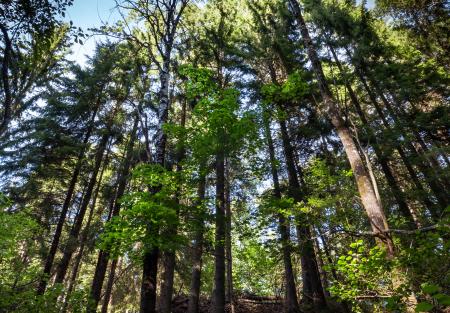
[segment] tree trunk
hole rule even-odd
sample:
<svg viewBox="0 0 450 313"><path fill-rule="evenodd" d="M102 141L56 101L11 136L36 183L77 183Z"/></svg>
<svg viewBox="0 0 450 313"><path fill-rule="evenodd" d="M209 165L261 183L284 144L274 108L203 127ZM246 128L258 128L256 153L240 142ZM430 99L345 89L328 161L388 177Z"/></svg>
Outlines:
<svg viewBox="0 0 450 313"><path fill-rule="evenodd" d="M414 145L410 140L406 141L407 145L414 157L419 158L418 166L421 169L428 184L438 192L437 196L439 201L443 201L445 205L443 209L447 206L450 200L449 194L445 192L449 186L448 182L445 178L442 185L437 174L436 171L441 169L436 159L432 156L428 156L424 153L429 151L428 148L418 132L413 127L409 127L418 144ZM378 93L384 105L388 111L391 117L397 125L402 125L393 107L375 80L368 76L377 93ZM422 162L420 155L423 155L424 159L432 164L426 164ZM366 73L368 72L363 63L363 67ZM400 108L399 104L396 105ZM407 138L406 134L403 135Z"/></svg>
<svg viewBox="0 0 450 313"><path fill-rule="evenodd" d="M165 251L163 281L161 285L160 309L160 313L170 313L171 311L173 292L174 276L176 261L175 250ZM185 156L184 139L181 137L176 157L177 161L177 165L176 169L179 174L182 170L182 165L181 163ZM186 123L186 101L182 101L182 108L180 122L180 127L184 128ZM168 233L173 234L177 233L177 225L168 229ZM175 195L176 201L178 204L180 201L180 194L179 192ZM177 209L177 220L179 213Z"/></svg>
<svg viewBox="0 0 450 313"><path fill-rule="evenodd" d="M386 179L387 182L398 205L400 213L408 220L410 225L416 228L420 227L420 222L418 221L417 214L407 204L405 197L388 163L388 159L382 151L376 136L375 136L358 99L352 87L349 82L345 79L345 85L357 113L367 132L371 143ZM339 71L343 74L344 71L332 44L328 44L329 47Z"/></svg>
<svg viewBox="0 0 450 313"><path fill-rule="evenodd" d="M215 313L225 313L225 246L224 248L226 230L225 211L225 196L224 192L225 184L225 157L222 151L216 155L216 211L215 222L216 226L215 235L215 263L214 286L214 297L213 301Z"/></svg>
<svg viewBox="0 0 450 313"><path fill-rule="evenodd" d="M141 294L140 313L156 313L156 300L157 278L158 266L159 252L158 248L153 247L148 251L146 251L144 255L143 266L143 272L141 288ZM151 235L151 230L148 230Z"/></svg>
<svg viewBox="0 0 450 313"><path fill-rule="evenodd" d="M160 73L160 81L159 102L158 123L159 123L157 132L155 158L154 162L164 167L165 163L166 144L167 137L163 130L163 125L167 122L170 103L169 100L169 83L170 75L169 71L170 67L170 50L169 55L164 58L163 67ZM154 313L156 309L157 288L156 288L159 254L159 249L156 247L148 247L144 255L143 274L142 279L140 313ZM155 225L149 225L147 232L148 236L158 236L159 230L155 228ZM153 191L148 191L152 193Z"/></svg>
<svg viewBox="0 0 450 313"><path fill-rule="evenodd" d="M327 306L320 278L320 274L317 266L315 253L312 241L312 237L308 221L297 214L296 219L296 226L299 248L300 248L303 288L303 302L312 304L314 306L316 313L327 308ZM283 146L288 175L289 187L289 195L293 198L295 202L300 202L302 192L295 167L294 155L286 125L286 120L280 119L279 121Z"/></svg>
<svg viewBox="0 0 450 313"><path fill-rule="evenodd" d="M329 286L329 282L327 272L325 271L325 267L320 250L318 239L316 238L313 242L314 246L314 250L316 255L316 260L320 275L323 288L324 294L326 298L330 298L331 296L330 292L328 290Z"/></svg>
<svg viewBox="0 0 450 313"><path fill-rule="evenodd" d="M118 265L118 260L114 259L111 263L110 273L108 279L105 292L104 294L103 303L101 310L101 313L107 313L108 309L108 306L111 298L112 290L114 283L116 269Z"/></svg>
<svg viewBox="0 0 450 313"><path fill-rule="evenodd" d="M134 123L126 149L126 151L122 165L118 177L118 184L115 196L111 201L111 209L108 216L108 221L113 217L118 216L120 212L120 202L118 201L124 194L127 183L133 156L133 150L136 140L136 136L138 125L138 119L136 116ZM100 250L99 253L93 279L91 286L90 295L91 300L88 305L87 313L95 313L101 296L101 291L106 272L109 255L108 251Z"/></svg>
<svg viewBox="0 0 450 313"><path fill-rule="evenodd" d="M317 227L317 230L323 246L326 258L328 262L328 263L331 267L331 273L333 277L334 280L338 280L337 272L336 271L335 267L335 263L333 260L331 253L330 249L329 251L328 243L321 230L320 227Z"/></svg>
<svg viewBox="0 0 450 313"><path fill-rule="evenodd" d="M88 206L89 205L94 187L97 181L97 177L103 158L106 147L110 137L110 133L105 133L102 137L97 149L94 160L94 166L87 188L86 193L83 199L79 212L72 228L69 234L69 238L64 250L63 256L58 266L55 280L55 284L62 283L65 277L70 261L75 250L77 245L78 238Z"/></svg>
<svg viewBox="0 0 450 313"><path fill-rule="evenodd" d="M291 253L291 245L290 240L289 223L283 213L278 213L278 226L283 256L284 271L285 291L284 309L285 313L298 313L300 312L298 304L297 293L294 274L292 266ZM276 163L275 150L272 138L268 116L268 112L264 112L264 126L265 134L268 146L271 168L272 179L274 184L274 197L277 199L281 199L281 192L279 182L278 171L276 167Z"/></svg>
<svg viewBox="0 0 450 313"><path fill-rule="evenodd" d="M353 140L351 132L349 128L341 116L341 112L330 91L324 75L322 67L305 23L297 0L289 0L300 28L301 35L318 82L322 97L329 117L343 145L353 172L361 198L362 203L368 216L372 229L379 239L380 243L386 247L389 257L394 256L394 245L392 240L386 232L389 229L386 217L380 204L376 197L375 192L362 159L358 152L358 148Z"/></svg>
<svg viewBox="0 0 450 313"><path fill-rule="evenodd" d="M198 189L197 193L198 201L198 210L195 215L195 221L196 223L194 233L194 237L192 263L192 269L190 290L188 306L188 313L198 313L198 307L200 294L202 261L203 247L204 223L204 217L203 202L205 197L206 181L206 177L204 173L202 173L203 169L200 167L200 175Z"/></svg>
<svg viewBox="0 0 450 313"><path fill-rule="evenodd" d="M93 131L95 118L97 114L97 110L100 105L100 97L98 97L96 106L93 113L84 137L82 146L78 155L76 165L70 181L69 185L61 211L52 241L44 266L43 276L38 285L37 294L42 295L45 291L51 271L61 236L66 217L72 198L82 166L87 145Z"/></svg>
<svg viewBox="0 0 450 313"><path fill-rule="evenodd" d="M401 146L397 143L396 147L399 154L409 174L415 184L417 189L423 194L423 201L434 217L437 218L440 214L433 203L429 200L427 196L427 192L423 188L419 178L410 161L406 153ZM375 95L370 88L367 83L365 78L360 71L356 68L359 77L362 84L368 94L370 99L380 118L383 124L386 129L391 130L391 127L383 111L378 103ZM445 208L446 200L441 196L441 191L439 186L433 181L431 181L424 173L425 180L429 186L431 190L435 195L441 208ZM427 170L420 160L418 162L418 166L421 172L427 172ZM408 144L410 151L418 157L414 147L410 143Z"/></svg>
<svg viewBox="0 0 450 313"><path fill-rule="evenodd" d="M7 31L6 27L0 22L0 29L3 35L3 41L5 44L3 56L2 61L2 69L1 73L4 98L2 119L0 123L0 138L5 133L8 128L10 122L12 118L12 99L9 78L9 65L12 49L12 44Z"/></svg>
<svg viewBox="0 0 450 313"><path fill-rule="evenodd" d="M423 174L426 181L436 198L442 211L448 205L448 197L435 179L431 178L428 167L422 163L415 147L407 140L408 136L404 133L403 135L406 140L406 145L415 158L418 159L417 166ZM405 152L397 142L397 150L400 156L416 186L421 192L423 190L424 202L429 209L431 214L435 217L440 216L440 210L437 210L436 206L431 203L426 196L427 194L421 185L420 181L411 165L409 160ZM356 72L364 88L368 94L371 101L386 129L390 130L391 126L377 100L375 95L369 86L364 76L363 71L367 72L363 65L354 64ZM378 87L377 91L386 108L392 113L394 113L388 101L379 88ZM351 60L351 54L348 48L346 48L346 53ZM394 120L399 124L397 119L393 116Z"/></svg>
<svg viewBox="0 0 450 313"><path fill-rule="evenodd" d="M67 311L68 300L73 290L76 281L77 275L81 266L81 262L90 228L90 224L91 224L96 204L105 169L108 164L107 160L110 152L108 150L104 164L102 167L93 199L90 209L87 222L80 239L80 245L79 250L75 258L75 264L74 264L69 282L69 285L64 299L64 303L61 312L64 313Z"/></svg>
<svg viewBox="0 0 450 313"><path fill-rule="evenodd" d="M226 302L230 304L231 309L231 313L234 313L233 292L233 286L232 263L232 236L231 232L232 222L231 201L230 178L229 165L230 167L228 160L225 163L225 192L224 190L225 198L226 229L225 242L225 248L226 270L226 294L225 296Z"/></svg>

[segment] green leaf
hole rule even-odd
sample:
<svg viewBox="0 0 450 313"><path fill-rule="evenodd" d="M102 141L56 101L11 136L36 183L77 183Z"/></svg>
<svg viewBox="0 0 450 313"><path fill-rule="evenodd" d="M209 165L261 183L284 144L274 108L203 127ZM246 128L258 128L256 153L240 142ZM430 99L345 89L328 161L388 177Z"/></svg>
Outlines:
<svg viewBox="0 0 450 313"><path fill-rule="evenodd" d="M438 302L440 305L449 306L450 306L450 296L449 296L445 294L437 294L433 296Z"/></svg>
<svg viewBox="0 0 450 313"><path fill-rule="evenodd" d="M416 312L428 312L433 309L434 306L431 304L427 302L421 302L416 306L415 311Z"/></svg>
<svg viewBox="0 0 450 313"><path fill-rule="evenodd" d="M440 289L439 286L427 283L423 283L421 286L421 288L423 292L432 295L430 294L434 294L438 292L439 292Z"/></svg>

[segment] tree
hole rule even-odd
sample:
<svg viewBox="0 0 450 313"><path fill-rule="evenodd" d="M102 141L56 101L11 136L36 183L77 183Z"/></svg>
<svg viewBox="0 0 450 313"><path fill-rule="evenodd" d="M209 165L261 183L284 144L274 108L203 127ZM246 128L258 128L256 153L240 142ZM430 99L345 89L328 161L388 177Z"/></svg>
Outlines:
<svg viewBox="0 0 450 313"><path fill-rule="evenodd" d="M72 5L72 0L56 0L54 1L6 1L1 4L0 15L2 20L0 27L2 42L0 49L2 53L1 80L2 91L1 96L2 106L0 128L0 136L3 136L10 126L11 121L15 120L34 103L39 96L36 92L51 77L58 74L59 60L64 50L69 44L68 37L71 27L59 21L60 16L63 16L67 6Z"/></svg>

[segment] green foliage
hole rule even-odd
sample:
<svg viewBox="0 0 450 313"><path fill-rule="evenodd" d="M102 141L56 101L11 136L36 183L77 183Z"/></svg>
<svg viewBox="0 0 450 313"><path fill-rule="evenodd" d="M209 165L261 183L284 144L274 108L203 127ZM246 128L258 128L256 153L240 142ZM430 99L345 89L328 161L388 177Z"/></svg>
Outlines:
<svg viewBox="0 0 450 313"><path fill-rule="evenodd" d="M242 151L244 147L247 148L247 152L253 152L255 140L257 137L255 118L254 114L249 111L239 112L239 93L237 89L231 88L221 88L217 82L213 72L207 69L201 68L195 68L191 66L185 66L180 69L180 73L186 78L185 82L186 98L194 104L191 125L186 128L187 140L186 145L190 146L194 160L204 160L221 152L226 156L232 156L239 151Z"/></svg>
<svg viewBox="0 0 450 313"><path fill-rule="evenodd" d="M51 313L57 311L54 307L54 300L60 290L53 289L41 296L36 296L34 288L30 288L39 277L41 270L41 264L37 257L38 247L35 242L43 230L33 217L30 209L26 209L16 212L12 210L13 204L6 196L0 193L1 204L0 205L0 279L0 312L18 312L43 311Z"/></svg>
<svg viewBox="0 0 450 313"><path fill-rule="evenodd" d="M169 234L159 235L164 229L178 224L177 212L180 210L180 205L175 196L177 191L180 187L179 173L167 170L159 165L140 165L133 172L133 184L139 191L135 191L126 195L121 201L122 209L120 216L114 218L107 224L105 233L102 236L101 247L111 251L114 256L122 255L128 252L134 254L143 252L142 248L149 249L156 247L163 249L171 248L172 245L178 245L180 238L175 234ZM140 249L136 249L136 244L140 244Z"/></svg>
<svg viewBox="0 0 450 313"><path fill-rule="evenodd" d="M297 71L288 76L287 80L283 84L279 85L274 83L263 85L261 89L261 93L265 102L272 104L283 104L299 102L310 90L310 87L307 83L304 73Z"/></svg>
<svg viewBox="0 0 450 313"><path fill-rule="evenodd" d="M380 286L386 286L386 290L389 290L390 278L389 274L392 264L386 260L386 253L378 247L369 248L362 239L350 244L350 248L346 254L339 256L337 262L334 266L336 271L340 274L341 279L334 282L329 289L332 295L342 300L351 302L355 307L359 306L358 297L371 296L380 294Z"/></svg>
<svg viewBox="0 0 450 313"><path fill-rule="evenodd" d="M235 288L241 291L259 295L271 295L276 294L280 278L276 275L274 275L274 270L278 267L279 263L277 259L269 248L254 238L246 238L235 243L233 247L233 254L235 259L233 271Z"/></svg>
<svg viewBox="0 0 450 313"><path fill-rule="evenodd" d="M442 309L450 306L450 296L445 294L441 293L442 288L436 285L428 283L422 283L421 286L421 290L425 296L426 296L432 301L428 302L428 301L419 302L415 308L415 312L429 312L435 309Z"/></svg>

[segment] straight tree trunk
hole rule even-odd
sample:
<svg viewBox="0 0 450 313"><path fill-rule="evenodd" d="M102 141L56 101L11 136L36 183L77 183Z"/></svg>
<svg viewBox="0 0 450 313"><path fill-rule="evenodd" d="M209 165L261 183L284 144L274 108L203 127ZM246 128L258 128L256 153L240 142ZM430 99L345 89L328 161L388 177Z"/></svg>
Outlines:
<svg viewBox="0 0 450 313"><path fill-rule="evenodd" d="M190 290L188 306L188 313L198 313L198 307L200 294L201 280L202 261L204 233L204 221L203 202L205 198L206 182L206 175L202 171L204 170L200 167L200 176L199 180L197 193L198 203L198 210L195 215L195 219L196 225L195 225L193 249L192 264L192 268Z"/></svg>
<svg viewBox="0 0 450 313"><path fill-rule="evenodd" d="M3 50L2 67L1 75L2 77L2 84L4 96L3 110L2 119L0 123L0 138L5 133L8 128L10 122L12 118L12 98L10 86L9 71L9 65L11 57L12 48L12 44L8 34L6 26L0 23L0 29L2 33L5 46Z"/></svg>
<svg viewBox="0 0 450 313"><path fill-rule="evenodd" d="M324 263L320 252L320 248L319 243L317 237L313 242L314 246L314 250L316 255L316 260L320 275L323 288L325 297L330 299L331 295L328 290L329 286L329 282L327 273L325 269Z"/></svg>
<svg viewBox="0 0 450 313"><path fill-rule="evenodd" d="M156 312L156 299L157 279L158 265L159 253L159 249L153 247L148 251L145 252L143 262L143 272L141 288L141 294L140 313L152 313ZM157 235L157 233L152 232L151 235Z"/></svg>
<svg viewBox="0 0 450 313"><path fill-rule="evenodd" d="M92 193L95 185L97 181L97 177L103 158L106 147L110 137L110 133L105 133L102 137L97 149L94 159L94 166L87 188L86 193L83 199L79 212L72 228L69 234L69 238L64 250L63 256L58 266L55 281L55 285L63 282L71 259L74 252L76 248L78 239L85 215L89 204L91 200Z"/></svg>
<svg viewBox="0 0 450 313"><path fill-rule="evenodd" d="M214 286L214 294L213 301L215 313L225 313L225 238L226 232L225 209L226 211L225 204L225 157L222 151L216 155L216 210L215 223L216 227L215 234L215 263Z"/></svg>
<svg viewBox="0 0 450 313"><path fill-rule="evenodd" d="M164 266L163 281L161 285L160 309L160 313L171 313L172 300L173 294L174 276L176 261L175 250L165 251L164 260ZM184 139L181 139L177 153L176 157L177 161L176 172L181 173L182 169L182 165L181 163L185 156ZM186 123L186 101L182 101L182 108L180 122L180 127L184 128ZM175 226L167 231L171 234L177 233L177 226ZM176 193L176 200L178 204L180 201L180 194ZM179 214L177 210L177 219Z"/></svg>
<svg viewBox="0 0 450 313"><path fill-rule="evenodd" d="M100 105L100 97L98 97L95 109L92 115L83 140L83 143L77 158L77 162L69 184L68 188L55 231L49 251L45 262L42 279L40 280L37 291L37 294L41 295L45 292L51 272L61 236L63 228L76 185L83 163L88 142L93 131L95 118L97 114L97 110Z"/></svg>
<svg viewBox="0 0 450 313"><path fill-rule="evenodd" d="M280 235L280 240L282 249L284 269L285 296L284 303L284 313L298 313L300 312L298 304L297 293L294 274L292 266L291 253L291 245L290 240L289 223L283 213L278 213L278 227ZM278 171L276 165L276 161L274 144L272 138L268 116L268 112L264 112L264 126L265 134L268 146L271 168L272 179L274 184L274 197L277 199L281 199L281 191L279 181Z"/></svg>
<svg viewBox="0 0 450 313"><path fill-rule="evenodd" d="M327 308L325 297L318 267L316 262L316 258L309 223L303 218L298 215L296 217L296 227L299 247L300 249L302 274L303 288L303 302L313 304L315 312L320 312ZM286 120L280 119L279 121L288 175L289 187L289 195L293 198L295 202L300 202L302 192L295 166L294 155L286 125Z"/></svg>
<svg viewBox="0 0 450 313"><path fill-rule="evenodd" d="M226 271L226 292L225 299L226 297L226 302L230 304L231 309L231 313L234 313L233 292L233 286L232 263L232 237L231 231L232 223L231 200L230 179L229 162L226 161L225 164L225 206L226 224L225 247Z"/></svg>
<svg viewBox="0 0 450 313"><path fill-rule="evenodd" d="M164 267L164 270L162 274L162 278L160 294L159 309L158 311L162 313L169 313L171 312L173 292L174 277L176 262L176 258L175 251L165 251L162 258L162 263Z"/></svg>
<svg viewBox="0 0 450 313"><path fill-rule="evenodd" d="M140 313L155 313L156 309L157 291L157 280L159 253L158 247L145 247L146 251L144 254L142 282L141 289ZM160 73L160 81L159 102L160 106L158 114L158 125L156 144L155 158L154 162L164 167L165 163L166 143L167 137L162 128L168 117L170 102L169 103L170 55L170 50L169 55L164 58L163 67ZM158 236L159 229L156 229L156 225L149 225L147 232L148 236ZM153 193L154 191L150 190L149 192Z"/></svg>
<svg viewBox="0 0 450 313"><path fill-rule="evenodd" d="M351 132L342 117L342 114L338 105L334 99L325 78L321 64L302 15L300 7L297 0L289 0L300 29L301 35L318 82L322 97L329 117L343 145L355 177L361 200L369 219L373 231L377 236L381 244L386 247L389 257L394 256L394 245L392 239L386 231L389 229L386 217L382 208L377 198L368 173L365 167L363 160L359 154L357 146L353 140Z"/></svg>
<svg viewBox="0 0 450 313"><path fill-rule="evenodd" d="M111 262L110 272L103 299L103 305L102 303L101 313L107 313L108 309L108 306L111 299L112 289L114 284L116 269L118 265L118 261L119 260L115 259Z"/></svg>
<svg viewBox="0 0 450 313"><path fill-rule="evenodd" d="M97 186L95 190L93 200L90 208L87 222L80 239L80 245L79 250L75 258L75 264L74 264L69 282L69 284L64 300L63 308L61 310L62 313L65 313L67 310L68 300L73 290L79 270L81 266L81 262L85 247L93 216L97 200L105 169L108 164L107 160L109 155L109 150L108 152L98 180Z"/></svg>
<svg viewBox="0 0 450 313"><path fill-rule="evenodd" d="M334 262L330 251L328 245L328 243L321 230L319 226L317 229L317 230L320 238L323 245L324 250L326 258L328 262L328 263L331 267L331 273L333 277L334 280L338 280L337 272L336 271L335 266L335 262Z"/></svg>
<svg viewBox="0 0 450 313"><path fill-rule="evenodd" d="M120 212L120 202L118 200L123 196L128 180L131 164L132 166L133 153L134 143L135 145L139 118L136 117L134 123L126 149L126 151L118 178L118 183L116 193L114 198L111 202L111 209L108 216L108 221L113 217L118 216ZM109 252L104 250L100 250L99 253L93 279L91 286L90 295L91 300L88 305L87 313L95 313L101 296L101 291L106 272L109 256Z"/></svg>

